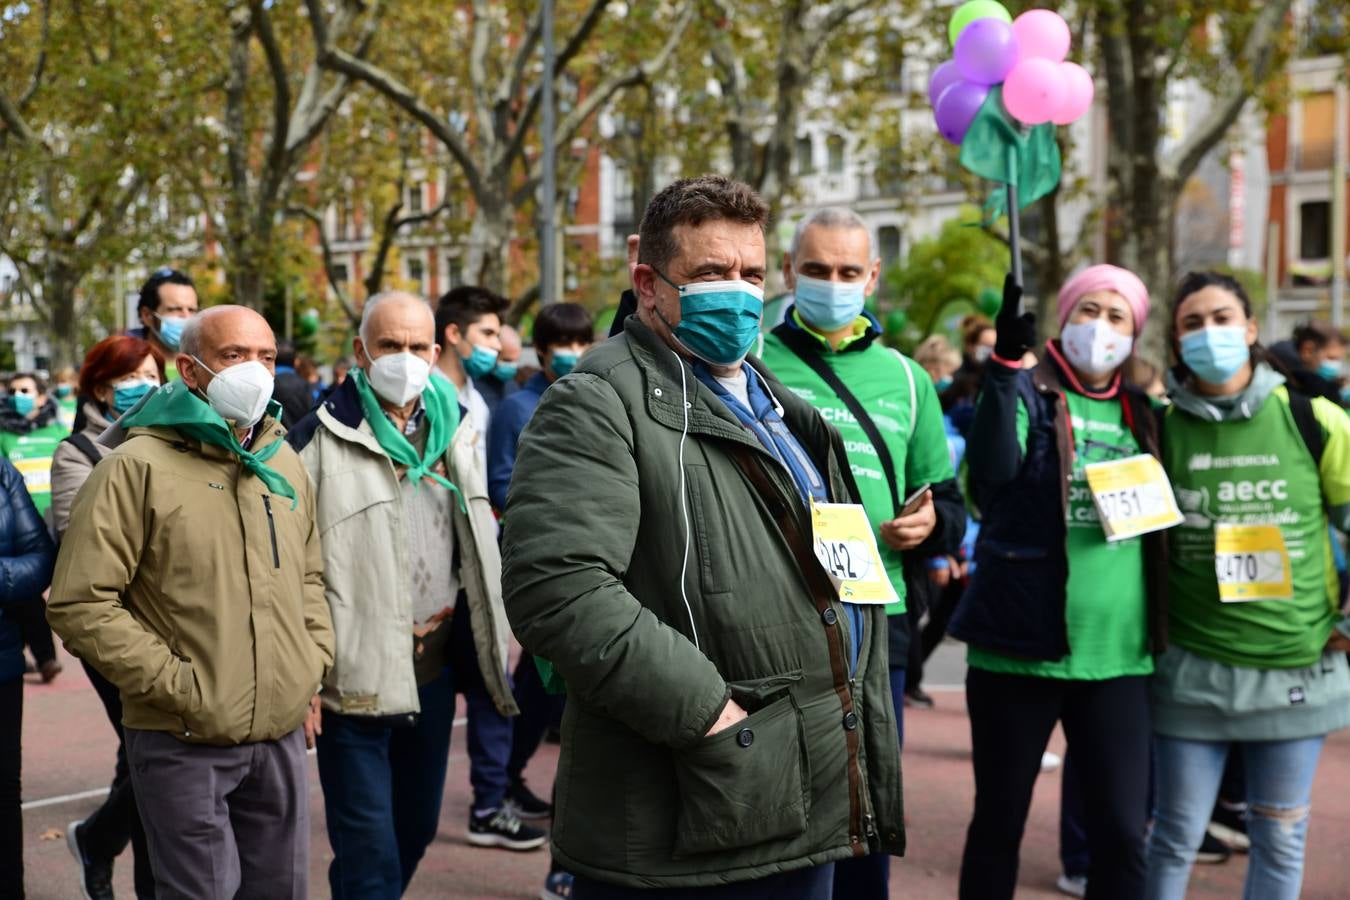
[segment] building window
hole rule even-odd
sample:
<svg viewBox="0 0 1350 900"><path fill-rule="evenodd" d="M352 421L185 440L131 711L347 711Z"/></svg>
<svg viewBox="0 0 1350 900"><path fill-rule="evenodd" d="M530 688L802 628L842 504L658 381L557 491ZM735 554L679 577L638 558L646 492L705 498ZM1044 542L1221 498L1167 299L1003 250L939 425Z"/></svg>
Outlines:
<svg viewBox="0 0 1350 900"><path fill-rule="evenodd" d="M808 135L797 139L796 154L798 172L802 175L809 175L815 172L812 140Z"/></svg>
<svg viewBox="0 0 1350 900"><path fill-rule="evenodd" d="M1299 204L1299 258L1307 261L1329 259L1331 255L1331 210L1329 201L1316 201Z"/></svg>
<svg viewBox="0 0 1350 900"><path fill-rule="evenodd" d="M460 286L464 283L462 262L457 258L452 256L447 258L446 270L447 274L447 289L454 288Z"/></svg>
<svg viewBox="0 0 1350 900"><path fill-rule="evenodd" d="M1335 98L1331 91L1305 96L1301 102L1302 121L1298 147L1298 169L1306 171L1329 170L1332 166L1334 150Z"/></svg>
<svg viewBox="0 0 1350 900"><path fill-rule="evenodd" d="M835 175L844 174L845 160L845 140L841 135L831 134L827 139L827 157L828 173Z"/></svg>
<svg viewBox="0 0 1350 900"><path fill-rule="evenodd" d="M350 278L349 271L346 264L338 263L333 265L333 279L339 284L347 284Z"/></svg>
<svg viewBox="0 0 1350 900"><path fill-rule="evenodd" d="M417 214L423 212L423 185L419 182L411 185L408 189L408 196L407 200L409 212L413 214Z"/></svg>
<svg viewBox="0 0 1350 900"><path fill-rule="evenodd" d="M408 276L409 280L415 282L420 290L424 284L424 269L423 262L419 259L409 259L407 264Z"/></svg>

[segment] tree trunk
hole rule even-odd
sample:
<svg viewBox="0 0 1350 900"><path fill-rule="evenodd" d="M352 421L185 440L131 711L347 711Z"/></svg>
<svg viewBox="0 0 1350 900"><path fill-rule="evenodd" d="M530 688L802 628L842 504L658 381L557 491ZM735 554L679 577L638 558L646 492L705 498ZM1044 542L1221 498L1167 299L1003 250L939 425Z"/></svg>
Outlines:
<svg viewBox="0 0 1350 900"><path fill-rule="evenodd" d="M50 320L51 356L50 368L55 371L68 366L77 367L81 361L79 349L80 337L79 328L80 320L76 308L76 292L80 279L79 274L56 254L51 254L54 258L44 267L43 280L43 300L48 308Z"/></svg>
<svg viewBox="0 0 1350 900"><path fill-rule="evenodd" d="M503 197L484 198L476 210L470 231L466 275L474 280L476 284L504 296L508 293L506 270L511 238L511 212L508 201Z"/></svg>

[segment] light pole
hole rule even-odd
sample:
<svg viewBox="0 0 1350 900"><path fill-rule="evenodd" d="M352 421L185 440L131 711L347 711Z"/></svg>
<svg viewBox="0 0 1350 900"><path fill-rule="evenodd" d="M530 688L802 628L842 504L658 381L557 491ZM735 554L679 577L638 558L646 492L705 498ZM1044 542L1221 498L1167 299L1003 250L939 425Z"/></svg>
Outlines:
<svg viewBox="0 0 1350 900"><path fill-rule="evenodd" d="M541 21L543 36L543 58L542 111L542 168L540 210L541 225L540 240L540 299L543 304L559 301L557 289L557 256L555 222L556 188L556 170L554 77L555 57L553 0L542 0Z"/></svg>

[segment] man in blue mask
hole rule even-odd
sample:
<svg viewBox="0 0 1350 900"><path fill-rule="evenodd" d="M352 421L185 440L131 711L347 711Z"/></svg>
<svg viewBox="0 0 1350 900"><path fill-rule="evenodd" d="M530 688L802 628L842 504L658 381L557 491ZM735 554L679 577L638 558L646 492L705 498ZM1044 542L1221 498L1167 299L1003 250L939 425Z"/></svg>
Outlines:
<svg viewBox="0 0 1350 900"><path fill-rule="evenodd" d="M194 282L183 272L167 267L156 270L140 289L137 312L143 327L128 329L128 334L152 342L166 360L166 373L169 380L178 377L174 361L178 353L182 332L188 320L199 311L199 302Z"/></svg>
<svg viewBox="0 0 1350 900"><path fill-rule="evenodd" d="M509 301L484 287L465 285L452 289L441 297L436 306L435 318L437 338L443 349L438 362L432 373L451 382L457 390L459 401L465 407L480 433L487 434L492 409L477 385L490 376L497 364L502 350L502 317L510 306ZM482 461L486 467L486 452L484 447Z"/></svg>
<svg viewBox="0 0 1350 900"><path fill-rule="evenodd" d="M891 711L884 608L874 604L855 617L840 600L840 586L818 561L814 523L825 515L819 504L855 504L857 496L841 435L749 354L758 337L765 279L767 204L749 187L719 175L674 181L655 196L644 213L632 279L638 307L617 336L593 348L544 393L520 440L504 520L504 600L515 633L527 650L550 662L568 687L552 839L555 861L575 874L574 899L646 897L652 888L682 898L829 898L835 862L871 853L900 854L904 846L898 742Z"/></svg>
<svg viewBox="0 0 1350 900"><path fill-rule="evenodd" d="M783 275L794 300L784 319L764 340L763 359L787 387L816 408L843 433L848 458L890 582L899 601L886 606L890 681L895 722L903 743L903 704L912 634L923 606L928 581L925 558L956 553L965 521L962 499L953 474L940 405L932 381L918 363L883 345L878 324L865 310L865 299L873 293L880 277L880 260L874 256L870 231L855 211L825 207L801 219L783 264ZM888 897L889 857L873 855L837 864L834 896L870 900ZM930 489L907 509L904 499L926 487ZM863 607L846 604L851 617L861 615Z"/></svg>

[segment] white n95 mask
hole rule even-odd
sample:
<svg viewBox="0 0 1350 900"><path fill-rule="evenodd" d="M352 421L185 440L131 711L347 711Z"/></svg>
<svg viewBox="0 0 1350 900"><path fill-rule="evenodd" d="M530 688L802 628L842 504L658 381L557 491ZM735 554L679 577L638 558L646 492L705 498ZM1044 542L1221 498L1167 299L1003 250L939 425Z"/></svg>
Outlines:
<svg viewBox="0 0 1350 900"><path fill-rule="evenodd" d="M422 394L427 385L430 374L431 364L415 354L406 352L388 354L373 360L368 375L371 386L378 395L387 402L402 408Z"/></svg>
<svg viewBox="0 0 1350 900"><path fill-rule="evenodd" d="M274 376L261 362L251 361L224 368L219 372L214 372L194 355L194 360L214 376L206 391L208 403L216 413L239 428L249 428L261 419L271 399L274 389Z"/></svg>

